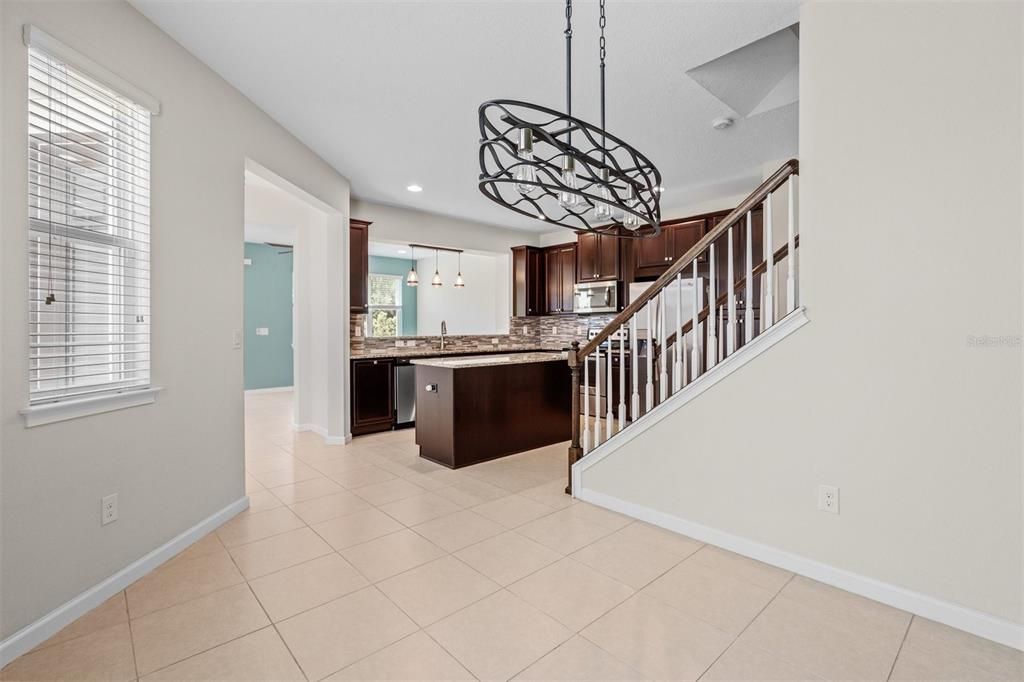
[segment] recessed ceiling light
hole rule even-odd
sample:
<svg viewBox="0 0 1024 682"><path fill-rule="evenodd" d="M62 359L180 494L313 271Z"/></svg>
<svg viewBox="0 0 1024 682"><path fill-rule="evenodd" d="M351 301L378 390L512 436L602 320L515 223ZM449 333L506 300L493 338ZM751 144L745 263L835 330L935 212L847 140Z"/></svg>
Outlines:
<svg viewBox="0 0 1024 682"><path fill-rule="evenodd" d="M405 249L399 249L398 252L399 254L403 254L407 253L407 250Z"/></svg>
<svg viewBox="0 0 1024 682"><path fill-rule="evenodd" d="M726 129L730 127L734 124L734 120L729 117L721 117L712 121L711 126L716 130L722 130Z"/></svg>
<svg viewBox="0 0 1024 682"><path fill-rule="evenodd" d="M416 184L412 184L408 186L407 185L407 190L411 192L417 193L422 191L423 189L420 185Z"/></svg>

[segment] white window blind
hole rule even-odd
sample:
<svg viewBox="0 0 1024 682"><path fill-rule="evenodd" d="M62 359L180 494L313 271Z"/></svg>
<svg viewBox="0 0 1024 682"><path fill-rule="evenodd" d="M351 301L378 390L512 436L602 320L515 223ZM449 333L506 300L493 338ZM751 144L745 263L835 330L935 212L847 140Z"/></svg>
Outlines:
<svg viewBox="0 0 1024 682"><path fill-rule="evenodd" d="M149 226L150 112L42 50L30 46L28 72L29 197L29 400L32 405L146 388L150 382L150 231Z"/></svg>

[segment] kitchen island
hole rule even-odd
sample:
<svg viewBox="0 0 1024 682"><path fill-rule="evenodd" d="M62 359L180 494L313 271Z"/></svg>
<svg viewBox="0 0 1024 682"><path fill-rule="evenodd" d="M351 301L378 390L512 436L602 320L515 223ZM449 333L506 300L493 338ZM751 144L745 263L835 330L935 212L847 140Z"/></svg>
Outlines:
<svg viewBox="0 0 1024 682"><path fill-rule="evenodd" d="M457 468L567 440L571 437L571 375L563 352L530 352L501 355L463 356L412 360L416 373L416 399L417 403L416 440L422 457L451 468Z"/></svg>

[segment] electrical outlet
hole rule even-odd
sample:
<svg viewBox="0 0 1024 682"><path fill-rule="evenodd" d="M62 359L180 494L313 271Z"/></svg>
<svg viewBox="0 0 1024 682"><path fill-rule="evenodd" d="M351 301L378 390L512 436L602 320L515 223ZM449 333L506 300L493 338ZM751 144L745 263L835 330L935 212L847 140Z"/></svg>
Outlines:
<svg viewBox="0 0 1024 682"><path fill-rule="evenodd" d="M115 521L118 519L118 495L115 493L101 498L101 525L106 525Z"/></svg>
<svg viewBox="0 0 1024 682"><path fill-rule="evenodd" d="M839 514L839 487L821 484L818 489L818 509L824 511L835 514Z"/></svg>
<svg viewBox="0 0 1024 682"><path fill-rule="evenodd" d="M242 349L242 330L237 329L232 331L232 347L235 349Z"/></svg>

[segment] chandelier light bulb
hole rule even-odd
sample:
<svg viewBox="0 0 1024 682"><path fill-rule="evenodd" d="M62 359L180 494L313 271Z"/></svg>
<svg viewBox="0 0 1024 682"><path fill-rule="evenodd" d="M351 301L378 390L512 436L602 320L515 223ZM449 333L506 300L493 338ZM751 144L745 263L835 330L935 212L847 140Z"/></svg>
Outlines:
<svg viewBox="0 0 1024 682"><path fill-rule="evenodd" d="M438 251L439 250L435 249L435 272L432 279L431 284L432 287L442 287L442 280L439 274L438 261Z"/></svg>
<svg viewBox="0 0 1024 682"><path fill-rule="evenodd" d="M406 285L412 287L417 287L419 283L418 275L417 275L415 267L416 262L415 257L415 247L412 248L411 268L406 279Z"/></svg>
<svg viewBox="0 0 1024 682"><path fill-rule="evenodd" d="M624 212L622 224L627 229L631 231L637 230L641 225L641 220L638 216L631 212ZM631 185L628 190L628 197L625 203L629 209L634 209L638 202L636 195L635 188Z"/></svg>
<svg viewBox="0 0 1024 682"><path fill-rule="evenodd" d="M459 288L464 288L465 284L461 271L461 250L458 254L458 273L456 279L454 283L454 287Z"/></svg>
<svg viewBox="0 0 1024 682"><path fill-rule="evenodd" d="M578 186L574 159L569 156L564 156L563 159L561 179L563 185L571 189L577 189ZM566 191L559 192L559 204L566 209L572 209L579 205L580 201L580 196L572 192Z"/></svg>
<svg viewBox="0 0 1024 682"><path fill-rule="evenodd" d="M533 131L528 128L520 128L519 135L517 154L522 163L515 168L514 175L516 182L515 189L524 196L535 196L541 188L529 183L536 183L536 171L532 164L534 160L533 145Z"/></svg>
<svg viewBox="0 0 1024 682"><path fill-rule="evenodd" d="M612 201L611 191L609 187L609 173L608 169L601 169L601 179L602 183L599 190L600 195L604 201L599 201L595 204L594 213L594 219L602 221L611 220L613 215L611 203Z"/></svg>

